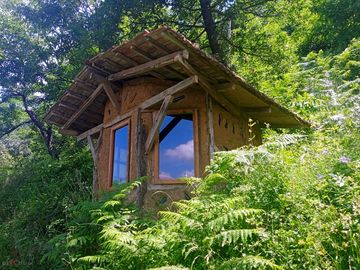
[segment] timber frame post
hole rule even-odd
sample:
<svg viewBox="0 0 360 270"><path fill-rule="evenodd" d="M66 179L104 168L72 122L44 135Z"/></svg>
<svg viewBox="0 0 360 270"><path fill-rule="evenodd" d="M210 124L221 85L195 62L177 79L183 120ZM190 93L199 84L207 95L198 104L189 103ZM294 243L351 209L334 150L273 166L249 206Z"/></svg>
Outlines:
<svg viewBox="0 0 360 270"><path fill-rule="evenodd" d="M99 156L99 152L102 141L103 130L101 128L99 136L97 139L97 141L94 145L93 139L92 139L91 135L87 135L87 141L92 155L93 161L93 172L92 191L92 199L94 202L97 198L98 194L98 179L98 169L97 165Z"/></svg>

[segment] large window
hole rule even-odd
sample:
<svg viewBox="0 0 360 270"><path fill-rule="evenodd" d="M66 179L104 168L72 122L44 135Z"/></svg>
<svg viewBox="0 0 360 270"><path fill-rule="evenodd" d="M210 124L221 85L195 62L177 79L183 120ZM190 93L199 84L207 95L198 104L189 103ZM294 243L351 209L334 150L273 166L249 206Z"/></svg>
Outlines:
<svg viewBox="0 0 360 270"><path fill-rule="evenodd" d="M116 184L124 183L128 180L129 170L129 125L130 124L126 123L119 128L114 130L113 133L114 138L113 141L113 148L112 169L112 183L118 183Z"/></svg>
<svg viewBox="0 0 360 270"><path fill-rule="evenodd" d="M178 113L176 114L167 114L165 117L159 132L158 147L155 151L157 151L157 160L158 166L156 174L158 182L179 182L178 180L185 177L191 177L195 175L195 155L194 138L196 137L194 131L193 113Z"/></svg>

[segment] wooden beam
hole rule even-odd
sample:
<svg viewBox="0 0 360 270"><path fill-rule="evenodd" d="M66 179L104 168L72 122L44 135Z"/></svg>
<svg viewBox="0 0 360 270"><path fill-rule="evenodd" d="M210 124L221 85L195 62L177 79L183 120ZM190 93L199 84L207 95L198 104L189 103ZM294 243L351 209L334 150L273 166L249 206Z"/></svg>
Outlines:
<svg viewBox="0 0 360 270"><path fill-rule="evenodd" d="M62 127L61 129L66 129L80 116L95 99L101 92L103 89L103 84L100 84L88 98L89 99L85 100L77 112L74 113Z"/></svg>
<svg viewBox="0 0 360 270"><path fill-rule="evenodd" d="M87 96L84 96L75 92L71 91L67 91L65 94L65 96L68 96L75 99L82 101L87 98L85 97Z"/></svg>
<svg viewBox="0 0 360 270"><path fill-rule="evenodd" d="M116 95L114 93L112 89L111 85L108 81L104 81L103 84L104 89L111 102L113 106L120 115L121 112L121 107Z"/></svg>
<svg viewBox="0 0 360 270"><path fill-rule="evenodd" d="M57 118L64 119L65 121L69 118L66 117L62 114L55 112L51 112L51 116L48 117L54 116L59 117ZM78 123L78 125L84 127L86 129L88 129L92 125L91 123L87 123L81 122L82 123ZM58 125L60 124L57 122L55 122L50 119L49 118L48 122L51 123Z"/></svg>
<svg viewBox="0 0 360 270"><path fill-rule="evenodd" d="M132 66L136 66L141 64L136 61L119 52L116 52L115 55L120 58L124 61L128 63L128 65ZM155 77L161 79L165 79L163 78L165 77L160 74L156 72L152 71L148 73Z"/></svg>
<svg viewBox="0 0 360 270"><path fill-rule="evenodd" d="M92 72L97 74L103 77L108 77L106 76L110 75L110 72L105 71L102 69L96 66L89 64L87 64L87 69L88 67L91 71Z"/></svg>
<svg viewBox="0 0 360 270"><path fill-rule="evenodd" d="M160 43L156 40L149 36L145 36L144 39L149 42L155 47L167 54L171 53L171 51L166 47L162 44Z"/></svg>
<svg viewBox="0 0 360 270"><path fill-rule="evenodd" d="M85 96L72 91L70 91L68 90L65 94L65 96L76 99L82 102L88 98ZM94 109L98 111L102 111L100 110L103 109L103 105L101 103L93 101L92 106L94 106ZM102 116L102 113L98 113L101 114Z"/></svg>
<svg viewBox="0 0 360 270"><path fill-rule="evenodd" d="M170 87L158 94L150 98L139 105L138 107L143 110L148 108L162 101L165 97L169 95L173 95L181 91L194 84L198 83L198 78L196 75L188 78ZM107 128L125 119L131 115L131 112L126 113L126 114L115 117L115 119L105 125L104 124L104 128Z"/></svg>
<svg viewBox="0 0 360 270"><path fill-rule="evenodd" d="M185 45L180 41L172 35L166 32L161 32L161 35L167 39L174 44L181 48L181 49L188 50L188 46ZM208 78L208 82L209 81L214 84L216 84L217 83L215 79L211 78ZM197 72L205 77L207 76L201 71L199 71ZM190 49L189 52L190 55L194 53L191 50ZM196 56L195 54L194 56Z"/></svg>
<svg viewBox="0 0 360 270"><path fill-rule="evenodd" d="M197 75L199 79L199 83L202 88L212 96L214 100L218 102L220 105L233 114L239 117L241 116L241 110L234 105L223 96L214 89L212 85L208 83L205 77L204 77L191 66L186 60L181 59L179 60L189 75Z"/></svg>
<svg viewBox="0 0 360 270"><path fill-rule="evenodd" d="M75 78L75 82L78 86L79 85L84 88L87 89L93 90L96 89L97 86L86 81L81 80L77 78L76 80Z"/></svg>
<svg viewBox="0 0 360 270"><path fill-rule="evenodd" d="M102 67L98 66L96 63L90 62L89 62L88 66L89 66L99 71L100 72L104 73L105 74L110 75L111 73L111 71L107 70L106 70Z"/></svg>
<svg viewBox="0 0 360 270"><path fill-rule="evenodd" d="M65 108L74 112L78 110L79 108L79 107L71 103L64 101L60 101L60 103L58 103L58 106ZM100 118L99 117L103 118L103 113L96 110L90 109L87 111L91 114L96 115L96 119ZM92 115L86 114L85 116L93 117L92 116Z"/></svg>
<svg viewBox="0 0 360 270"><path fill-rule="evenodd" d="M80 141L86 138L88 137L86 136L93 136L91 135L98 133L99 131L100 133L103 128L103 124L101 124L84 132L77 136L77 141Z"/></svg>
<svg viewBox="0 0 360 270"><path fill-rule="evenodd" d="M104 124L104 128L107 128L112 126L117 123L122 121L127 118L131 116L132 112L133 111L130 111L126 113L121 115L116 116L115 119L110 122L106 124Z"/></svg>
<svg viewBox="0 0 360 270"><path fill-rule="evenodd" d="M145 154L148 154L151 149L152 149L155 139L156 134L157 134L164 119L166 114L167 109L172 102L173 98L175 98L171 95L167 95L169 96L166 96L155 119L155 121L150 131L145 144Z"/></svg>
<svg viewBox="0 0 360 270"><path fill-rule="evenodd" d="M180 51L155 59L143 64L124 70L111 75L108 77L109 81L115 81L123 79L129 77L143 74L155 69L167 66L172 64L178 62L180 58L188 59L189 55L187 51L185 49L184 51Z"/></svg>
<svg viewBox="0 0 360 270"><path fill-rule="evenodd" d="M194 84L198 83L198 78L196 75L189 77L174 85L168 88L157 95L154 96L143 102L140 106L143 110L148 108L163 100L166 96L170 95L174 95L184 89Z"/></svg>
<svg viewBox="0 0 360 270"><path fill-rule="evenodd" d="M141 56L148 61L150 61L154 60L154 58L148 55L147 52L145 52L139 48L134 45L133 44L130 48L136 53ZM163 69L168 70L166 71L170 72L183 79L185 76L178 71L170 67L163 67Z"/></svg>
<svg viewBox="0 0 360 270"><path fill-rule="evenodd" d="M78 131L66 129L67 130L61 130L61 133L65 135L76 136L80 133Z"/></svg>
<svg viewBox="0 0 360 270"><path fill-rule="evenodd" d="M57 105L60 106L69 110L73 111L77 111L78 109L78 107L72 104L67 102L62 101Z"/></svg>

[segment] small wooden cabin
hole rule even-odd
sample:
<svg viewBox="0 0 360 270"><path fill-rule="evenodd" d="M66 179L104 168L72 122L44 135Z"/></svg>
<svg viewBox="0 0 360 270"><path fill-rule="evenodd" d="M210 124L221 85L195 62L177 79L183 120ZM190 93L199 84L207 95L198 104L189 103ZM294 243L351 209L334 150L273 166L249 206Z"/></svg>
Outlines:
<svg viewBox="0 0 360 270"><path fill-rule="evenodd" d="M182 35L166 26L150 32L145 31L129 41L99 54L87 61L85 66L75 79L73 84L50 110L46 116L46 122L59 126L61 133L76 136L80 140L87 139L94 159L94 190L110 190L113 184L125 182L143 176L148 176L148 180L136 193L138 203L148 208L166 205L171 201L188 197L187 188L182 181L182 177L190 176L201 177L214 151L233 149L251 143L257 145L261 143L261 127L268 125L272 127L299 127L309 124L250 85L219 62L199 49Z"/></svg>

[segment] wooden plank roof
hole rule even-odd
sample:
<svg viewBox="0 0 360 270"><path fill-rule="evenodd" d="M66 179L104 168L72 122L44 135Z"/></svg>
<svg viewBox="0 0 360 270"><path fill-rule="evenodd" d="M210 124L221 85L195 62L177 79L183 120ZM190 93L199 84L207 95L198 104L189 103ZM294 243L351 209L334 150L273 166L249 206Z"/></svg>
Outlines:
<svg viewBox="0 0 360 270"><path fill-rule="evenodd" d="M246 113L253 119L263 123L268 123L273 127L292 127L309 126L307 122L272 99L254 88L243 79L213 57L206 54L182 35L168 27L162 27L150 32L146 30L130 40L118 46L115 46L104 52L100 53L87 61L85 66L76 77L72 85L51 108L45 117L46 122L62 127L67 126L61 130L65 134L76 135L102 124L104 107L109 97L103 91L95 96L94 93L103 82L109 80L116 87L119 82L117 78L124 80L132 79L137 75L133 67L143 66L141 76L151 76L176 82L193 75L199 76L199 82L200 86L210 91L222 101L225 108L230 107L240 113ZM163 58L176 52L185 53L188 59L183 63L182 58L170 59L166 64L157 64L156 59ZM92 96L94 97L77 118L73 117L78 112L75 108L80 108ZM146 64L152 61L157 65L150 67ZM71 118L75 120L69 122Z"/></svg>

